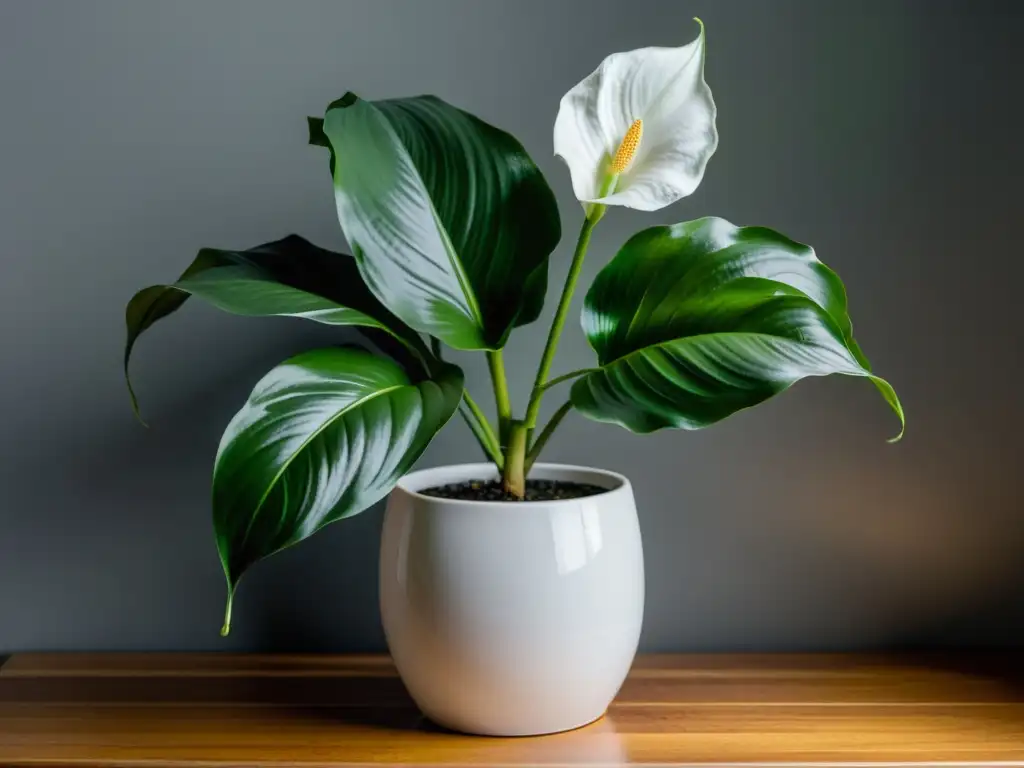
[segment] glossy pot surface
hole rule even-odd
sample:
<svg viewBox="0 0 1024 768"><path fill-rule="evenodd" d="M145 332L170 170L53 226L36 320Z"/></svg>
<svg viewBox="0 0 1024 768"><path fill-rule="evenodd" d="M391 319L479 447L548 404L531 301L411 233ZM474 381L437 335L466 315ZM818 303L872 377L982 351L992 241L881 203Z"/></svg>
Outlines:
<svg viewBox="0 0 1024 768"><path fill-rule="evenodd" d="M644 582L642 546L632 489L627 479L615 473L582 467L537 464L530 478L565 480L599 485L608 491L585 498L547 502L485 502L441 499L418 493L427 487L495 477L493 464L467 464L423 470L406 475L389 497L383 530L380 578L381 611L389 647L403 681L423 713L441 725L464 732L494 735L532 735L572 729L600 718L623 683L636 651L643 616Z"/></svg>

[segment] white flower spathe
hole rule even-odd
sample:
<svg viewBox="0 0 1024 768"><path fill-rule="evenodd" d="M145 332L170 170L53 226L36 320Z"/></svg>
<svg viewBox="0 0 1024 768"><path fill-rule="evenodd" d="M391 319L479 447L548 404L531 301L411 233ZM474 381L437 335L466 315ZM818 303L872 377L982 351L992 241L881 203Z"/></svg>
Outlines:
<svg viewBox="0 0 1024 768"><path fill-rule="evenodd" d="M701 181L707 163L717 146L716 107L703 73L705 46L704 28L701 24L700 35L690 44L677 48L647 48L609 55L598 68L562 98L554 129L554 151L569 167L575 196L584 204L619 205L646 211L655 211L693 193ZM632 139L643 132L638 144L626 158L619 150L632 127ZM611 182L613 160L629 160L627 167Z"/></svg>

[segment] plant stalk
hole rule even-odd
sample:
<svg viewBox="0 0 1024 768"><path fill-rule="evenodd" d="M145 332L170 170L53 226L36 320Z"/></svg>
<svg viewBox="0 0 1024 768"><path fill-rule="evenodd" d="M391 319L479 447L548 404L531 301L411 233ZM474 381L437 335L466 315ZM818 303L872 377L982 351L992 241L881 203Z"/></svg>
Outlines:
<svg viewBox="0 0 1024 768"><path fill-rule="evenodd" d="M566 401L553 415L527 452L525 463L524 470L527 475L546 444L561 422L573 407L570 401Z"/></svg>
<svg viewBox="0 0 1024 768"><path fill-rule="evenodd" d="M543 385L542 389L546 391L552 387L564 381L570 380L598 370L598 368L586 368L572 371L554 378L548 381Z"/></svg>
<svg viewBox="0 0 1024 768"><path fill-rule="evenodd" d="M501 350L486 351L490 375L491 375L498 417L499 441L501 446L505 447L509 439L509 430L512 418L511 400L509 394L502 352Z"/></svg>
<svg viewBox="0 0 1024 768"><path fill-rule="evenodd" d="M503 466L503 459L498 439L482 410L471 396L468 390L463 390L463 398L466 408L460 408L460 412L470 428L484 452L496 465L500 471Z"/></svg>
<svg viewBox="0 0 1024 768"><path fill-rule="evenodd" d="M524 422L517 420L511 423L509 434L509 440L506 452L502 478L504 491L521 499L525 496L525 468L526 454L529 431Z"/></svg>

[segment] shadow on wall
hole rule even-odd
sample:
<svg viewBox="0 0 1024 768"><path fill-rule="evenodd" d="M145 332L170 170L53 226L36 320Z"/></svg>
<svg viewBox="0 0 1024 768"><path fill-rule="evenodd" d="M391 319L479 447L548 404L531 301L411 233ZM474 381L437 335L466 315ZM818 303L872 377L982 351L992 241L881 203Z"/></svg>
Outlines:
<svg viewBox="0 0 1024 768"><path fill-rule="evenodd" d="M971 458L959 462L961 473L940 477L891 461L882 453L855 464L842 460L842 454L819 456L812 475L788 464L785 455L766 459L764 492L788 495L789 503L761 523L779 543L801 539L800 561L790 564L806 578L808 574L841 573L844 581L828 585L844 603L836 614L854 621L859 614L876 627L875 644L880 648L909 650L947 646L970 647L971 638L986 637L985 647L1018 647L1024 630L1024 568L1019 567L1024 546L1024 510L1019 499L998 494L985 479L991 468L971 466ZM857 486L856 498L833 491ZM795 476L808 482L786 483Z"/></svg>
<svg viewBox="0 0 1024 768"><path fill-rule="evenodd" d="M134 383L139 397L140 409L147 426L142 425L133 417L127 390L122 381L117 383L123 388L123 418L111 420L108 414L97 414L96 418L77 425L78 431L91 436L74 455L66 457L61 480L74 487L87 488L94 494L116 489L119 495L124 493L126 483L140 483L139 499L168 481L168 472L176 466L193 463L199 455L211 473L220 436L231 417L242 404L254 385L269 369L302 350L324 343L283 336L269 348L264 347L231 366L230 370L209 381L203 389L177 393L158 404L149 396L138 372L146 365L144 360L133 361ZM153 338L154 347L167 340ZM102 443L96 444L95 435L102 435Z"/></svg>

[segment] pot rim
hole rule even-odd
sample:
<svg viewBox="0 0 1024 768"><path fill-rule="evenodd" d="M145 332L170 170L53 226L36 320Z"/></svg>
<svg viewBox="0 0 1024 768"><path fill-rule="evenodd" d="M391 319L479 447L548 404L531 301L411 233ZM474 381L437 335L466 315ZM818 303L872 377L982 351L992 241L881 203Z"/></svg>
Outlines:
<svg viewBox="0 0 1024 768"><path fill-rule="evenodd" d="M420 489L453 482L463 482L468 479L486 479L498 476L495 464L487 462L444 465L416 470L403 476L393 489L417 500L428 503L440 503L480 510L489 507L496 511L521 510L570 506L590 500L608 500L616 496L632 494L632 487L627 477L614 471L581 465L537 462L531 470L530 477L536 477L537 472L552 476L543 479L561 479L558 475L588 476L583 480L567 479L574 482L589 482L600 485L602 480L610 484L604 492L583 497L542 501L507 501L452 499L421 494ZM438 475L469 475L463 479L438 479L430 477Z"/></svg>

